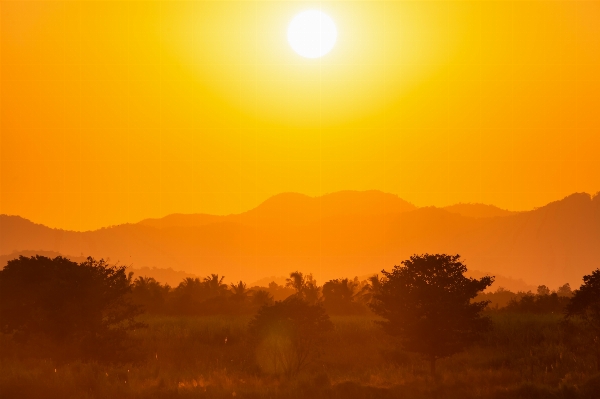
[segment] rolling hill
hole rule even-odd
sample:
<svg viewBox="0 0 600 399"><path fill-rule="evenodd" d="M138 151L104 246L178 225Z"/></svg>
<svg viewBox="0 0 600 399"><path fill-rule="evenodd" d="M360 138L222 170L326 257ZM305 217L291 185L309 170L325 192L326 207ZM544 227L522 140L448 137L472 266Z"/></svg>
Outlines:
<svg viewBox="0 0 600 399"><path fill-rule="evenodd" d="M528 284L545 284L553 288L568 282L574 287L579 285L583 275L600 266L600 197L583 193L575 194L532 211L475 217L482 207L461 204L461 213L433 207L417 208L395 196L375 191L361 192L346 191L315 198L289 193L273 197L254 209L238 215L219 216L205 215L171 215L161 219L148 219L136 224L128 224L84 232L67 231L49 228L16 216L0 215L0 255L23 250L54 251L75 256L89 255L138 268L171 268L198 275L220 273L234 280L254 281L266 276L281 275L294 270L312 272L319 281L345 276L363 275L391 268L414 253L435 252L460 253L470 268L521 280Z"/></svg>

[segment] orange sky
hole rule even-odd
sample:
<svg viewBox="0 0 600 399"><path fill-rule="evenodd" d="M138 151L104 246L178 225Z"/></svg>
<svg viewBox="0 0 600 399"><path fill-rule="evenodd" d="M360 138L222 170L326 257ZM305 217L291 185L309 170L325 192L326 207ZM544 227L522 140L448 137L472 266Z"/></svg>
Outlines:
<svg viewBox="0 0 600 399"><path fill-rule="evenodd" d="M234 213L248 210L275 193L293 191L315 196L334 191L376 189L393 193L417 205L446 205L458 202L485 202L513 210L530 209L579 191L598 192L600 181L600 1L388 1L384 2L128 1L0 1L0 213L17 214L52 227L82 230L176 213ZM330 54L318 60L304 59L293 53L286 40L286 26L298 11L319 6L333 18L338 28L338 42Z"/></svg>

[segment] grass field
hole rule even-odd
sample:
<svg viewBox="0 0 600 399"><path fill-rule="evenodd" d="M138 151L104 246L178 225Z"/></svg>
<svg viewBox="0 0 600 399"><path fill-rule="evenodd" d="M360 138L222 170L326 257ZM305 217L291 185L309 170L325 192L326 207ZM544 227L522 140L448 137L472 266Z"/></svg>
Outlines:
<svg viewBox="0 0 600 399"><path fill-rule="evenodd" d="M322 397L365 398L397 397L416 398L600 398L600 381L595 356L589 349L588 339L577 325L567 328L561 324L562 316L507 313L491 313L495 328L483 340L474 344L464 352L439 361L437 378L429 376L429 365L416 355L398 348L395 339L384 334L371 317L332 317L335 330L328 332L320 357L298 375L289 379L265 373L247 334L248 316L180 317L144 316L148 328L134 331L133 351L139 360L130 363L114 365L79 362L64 363L50 358L41 358L25 346L18 346L7 336L3 336L0 363L0 398L232 398L318 398Z"/></svg>

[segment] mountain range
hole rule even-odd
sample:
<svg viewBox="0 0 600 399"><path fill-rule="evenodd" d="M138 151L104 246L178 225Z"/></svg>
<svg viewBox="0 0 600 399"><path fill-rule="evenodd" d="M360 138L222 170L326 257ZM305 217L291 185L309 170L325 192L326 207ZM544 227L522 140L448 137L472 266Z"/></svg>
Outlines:
<svg viewBox="0 0 600 399"><path fill-rule="evenodd" d="M20 251L51 251L73 257L92 256L140 268L170 268L194 275L221 274L232 280L254 281L269 276L279 276L295 270L310 272L321 282L334 278L360 276L390 269L414 253L460 253L469 269L519 280L526 285L546 284L552 289L567 282L576 288L580 285L582 276L600 267L600 195L577 193L530 211L512 212L481 204L458 204L444 208L426 207L419 208L394 195L375 191L342 191L316 198L294 193L279 194L267 200L257 207L244 213L224 216L197 214L174 214L158 219L147 219L135 224L126 224L83 232L53 229L17 216L0 215L0 254L4 258Z"/></svg>

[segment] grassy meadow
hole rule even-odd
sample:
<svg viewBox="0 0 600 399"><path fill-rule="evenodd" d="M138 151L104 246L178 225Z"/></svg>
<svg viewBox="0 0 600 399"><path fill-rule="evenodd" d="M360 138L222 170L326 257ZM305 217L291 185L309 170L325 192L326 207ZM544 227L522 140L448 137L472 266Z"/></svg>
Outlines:
<svg viewBox="0 0 600 399"><path fill-rule="evenodd" d="M249 342L247 328L251 316L167 316L145 315L141 318L149 326L132 332L131 355L133 360L127 363L107 364L92 362L66 362L28 352L29 347L15 343L9 336L3 335L0 365L0 398L17 398L298 398L302 397L379 398L600 398L600 381L595 356L589 349L589 338L576 322L567 326L562 323L563 317L557 314L524 314L504 312L489 312L495 327L482 341L475 343L464 352L439 361L437 377L431 378L428 364L417 355L399 349L394 339L383 332L373 316L332 316L334 329L328 332L320 357L291 379L269 373L263 359Z"/></svg>

